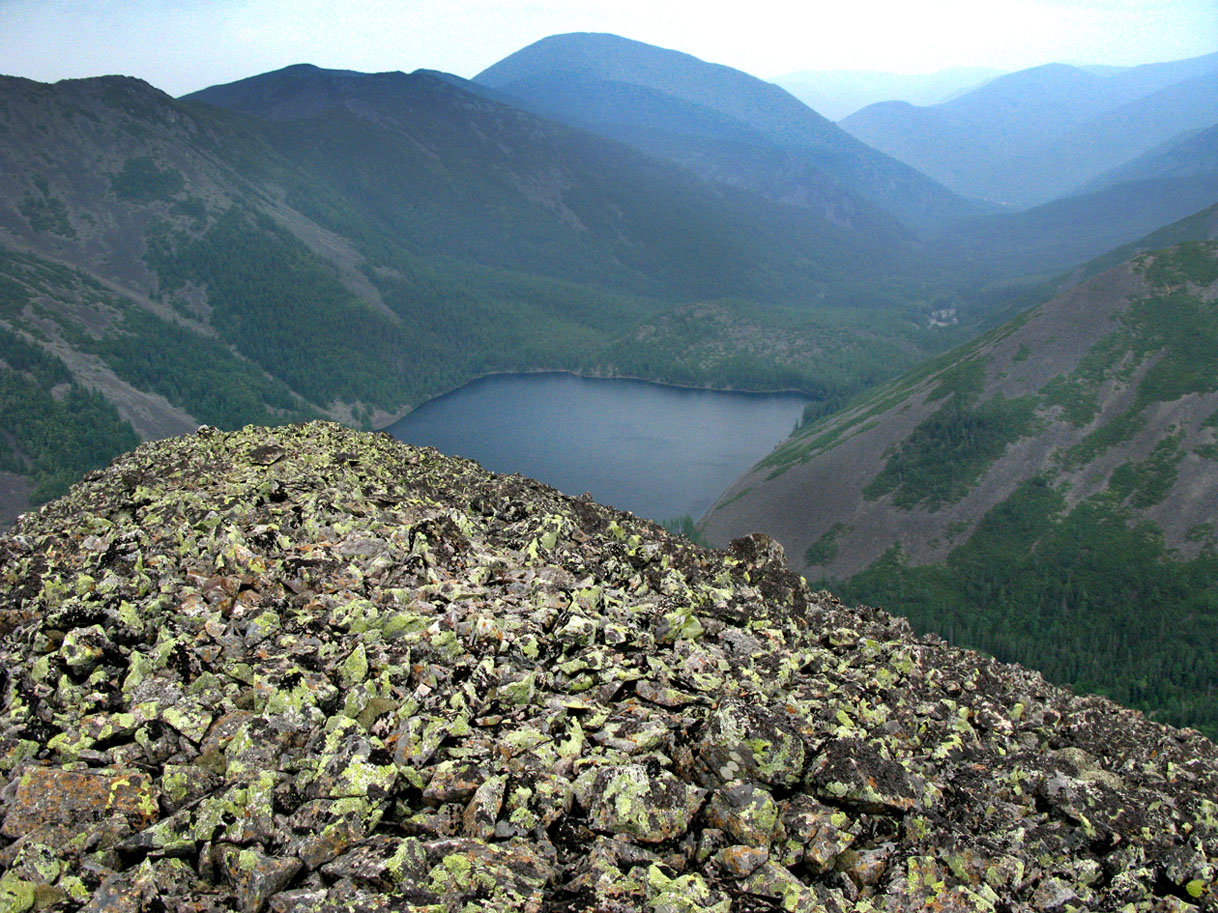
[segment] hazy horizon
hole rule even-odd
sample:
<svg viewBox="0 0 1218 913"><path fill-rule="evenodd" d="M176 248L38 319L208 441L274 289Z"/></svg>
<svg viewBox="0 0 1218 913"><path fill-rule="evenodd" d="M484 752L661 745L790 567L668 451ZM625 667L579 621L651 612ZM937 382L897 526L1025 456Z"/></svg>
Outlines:
<svg viewBox="0 0 1218 913"><path fill-rule="evenodd" d="M120 4L72 0L0 0L0 72L44 81L119 73L139 77L174 96L299 63L369 72L426 68L471 77L509 54L549 35L575 31L606 32L680 51L768 79L800 71L849 70L916 75L959 67L982 67L1011 71L1054 62L1124 66L1194 57L1218 50L1218 5L1209 0L999 0L978 6L973 0L944 0L929 9L894 0L866 0L848 5L811 5L794 10L777 0L758 0L743 21L735 8L720 12L689 0L656 3L639 0L550 0L469 0L465 2L356 0L340 7L317 0L132 0Z"/></svg>

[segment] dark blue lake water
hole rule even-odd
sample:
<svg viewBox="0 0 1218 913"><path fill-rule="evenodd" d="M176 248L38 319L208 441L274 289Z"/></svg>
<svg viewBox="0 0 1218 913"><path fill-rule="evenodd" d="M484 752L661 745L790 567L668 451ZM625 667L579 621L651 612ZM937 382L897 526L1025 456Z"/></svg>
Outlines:
<svg viewBox="0 0 1218 913"><path fill-rule="evenodd" d="M807 400L800 395L765 395L683 389L630 380L581 378L566 374L525 374L488 377L426 403L386 430L406 443L434 446L443 452L475 459L492 471L528 475L575 496L587 490L595 500L659 521L688 514L697 519L736 478L789 435Z"/></svg>

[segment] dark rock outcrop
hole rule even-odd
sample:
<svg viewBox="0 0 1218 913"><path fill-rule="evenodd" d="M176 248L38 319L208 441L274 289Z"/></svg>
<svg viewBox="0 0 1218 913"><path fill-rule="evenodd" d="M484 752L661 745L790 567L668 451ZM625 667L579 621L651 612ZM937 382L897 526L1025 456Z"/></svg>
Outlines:
<svg viewBox="0 0 1218 913"><path fill-rule="evenodd" d="M1030 672L912 635L902 620L808 592L763 537L739 542L732 553L705 552L634 517L380 436L319 424L192 436L143 446L20 523L0 544L3 716L0 720L0 910L500 911L1213 910L1218 849L1218 750L1195 732L1169 730L1100 698L1071 696Z"/></svg>

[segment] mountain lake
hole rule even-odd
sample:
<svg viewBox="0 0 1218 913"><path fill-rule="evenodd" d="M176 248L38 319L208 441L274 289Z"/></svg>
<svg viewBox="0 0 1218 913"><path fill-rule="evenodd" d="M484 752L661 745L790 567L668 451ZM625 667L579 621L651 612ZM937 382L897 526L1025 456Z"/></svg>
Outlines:
<svg viewBox="0 0 1218 913"><path fill-rule="evenodd" d="M385 430L397 439L412 444L433 446L447 454L472 458L494 472L526 474L573 496L587 491L597 501L659 521L688 515L697 520L732 482L789 435L808 400L799 394L760 394L679 388L636 380L585 378L563 373L495 374L427 402Z"/></svg>

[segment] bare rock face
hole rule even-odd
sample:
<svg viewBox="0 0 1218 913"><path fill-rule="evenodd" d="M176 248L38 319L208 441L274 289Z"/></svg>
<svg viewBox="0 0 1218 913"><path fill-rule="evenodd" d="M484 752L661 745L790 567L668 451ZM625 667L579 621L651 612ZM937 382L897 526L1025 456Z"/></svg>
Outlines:
<svg viewBox="0 0 1218 913"><path fill-rule="evenodd" d="M702 550L630 516L462 461L328 424L196 435L142 446L0 538L0 779L0 910L380 911L923 911L1181 911L1218 909L1218 750L1195 732L1169 730L1097 697L1076 698L1024 670L912 635L903 621L808 591L765 537L749 537L728 554Z"/></svg>

